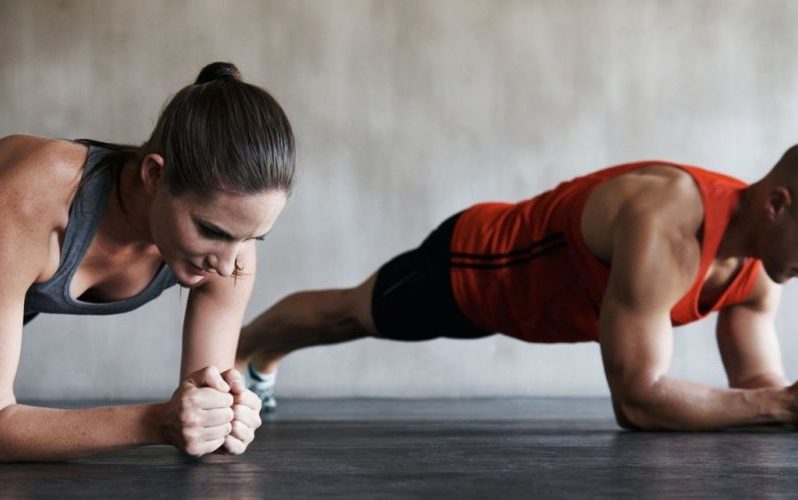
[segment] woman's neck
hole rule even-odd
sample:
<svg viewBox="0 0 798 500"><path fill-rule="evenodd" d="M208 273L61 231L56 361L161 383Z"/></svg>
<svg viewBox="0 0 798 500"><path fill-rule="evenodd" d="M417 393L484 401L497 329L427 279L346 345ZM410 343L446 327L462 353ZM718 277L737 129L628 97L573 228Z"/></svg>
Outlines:
<svg viewBox="0 0 798 500"><path fill-rule="evenodd" d="M129 164L123 167L118 180L119 186L114 185L109 196L107 207L103 220L103 229L106 237L112 242L121 246L130 246L128 245L148 247L154 244L149 225L149 211L152 198L147 193L138 175L137 165Z"/></svg>

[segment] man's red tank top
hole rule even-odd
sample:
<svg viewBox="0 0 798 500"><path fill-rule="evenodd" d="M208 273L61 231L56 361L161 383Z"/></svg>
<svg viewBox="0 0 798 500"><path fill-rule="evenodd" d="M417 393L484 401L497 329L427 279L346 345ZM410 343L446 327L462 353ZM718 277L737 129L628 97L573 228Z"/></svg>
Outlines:
<svg viewBox="0 0 798 500"><path fill-rule="evenodd" d="M692 176L700 190L704 207L704 217L700 267L693 285L671 310L672 325L679 325L697 320L720 308L744 301L753 287L760 267L759 260L746 259L734 279L711 308L699 310L699 297L703 282L746 183L731 177L692 166L656 161L648 161L611 167L564 183L534 198L517 203L482 203L467 209L457 220L451 244L451 279L455 299L462 312L475 326L532 342L574 342L598 340L598 314L609 276L609 264L593 256L584 243L581 231L581 216L587 199L593 188L602 182L635 169L654 164L675 166Z"/></svg>

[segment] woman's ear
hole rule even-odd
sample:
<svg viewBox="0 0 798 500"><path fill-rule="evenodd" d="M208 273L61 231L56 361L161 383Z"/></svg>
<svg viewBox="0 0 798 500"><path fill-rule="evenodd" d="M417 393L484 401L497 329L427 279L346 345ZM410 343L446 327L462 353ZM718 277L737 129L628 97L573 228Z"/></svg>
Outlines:
<svg viewBox="0 0 798 500"><path fill-rule="evenodd" d="M154 195L164 172L164 160L162 156L157 154L148 154L142 161L140 168L140 177L148 195Z"/></svg>

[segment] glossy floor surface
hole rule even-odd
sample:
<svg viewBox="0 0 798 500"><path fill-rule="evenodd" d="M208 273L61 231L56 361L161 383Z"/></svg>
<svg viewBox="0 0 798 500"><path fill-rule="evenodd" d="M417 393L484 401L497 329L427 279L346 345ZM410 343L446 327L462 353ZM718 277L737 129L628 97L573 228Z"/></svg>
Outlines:
<svg viewBox="0 0 798 500"><path fill-rule="evenodd" d="M266 419L248 453L242 457L212 456L198 461L188 460L168 446L147 447L62 463L12 464L0 466L0 497L5 498L292 498L299 499L319 497L376 499L383 498L671 498L714 497L758 498L798 496L798 435L790 428L761 428L712 433L625 433L615 426L608 399L481 399L465 400L282 400L277 414Z"/></svg>

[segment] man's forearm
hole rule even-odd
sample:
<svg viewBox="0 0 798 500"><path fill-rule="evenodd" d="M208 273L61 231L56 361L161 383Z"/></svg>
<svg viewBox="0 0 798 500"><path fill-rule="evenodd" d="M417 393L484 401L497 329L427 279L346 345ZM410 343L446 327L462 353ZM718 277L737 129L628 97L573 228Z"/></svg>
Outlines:
<svg viewBox="0 0 798 500"><path fill-rule="evenodd" d="M619 397L624 417L636 427L648 430L716 430L728 427L761 423L791 423L795 418L789 402L789 393L783 388L731 389L716 388L692 382L667 377L663 377L644 390L638 389L636 397Z"/></svg>
<svg viewBox="0 0 798 500"><path fill-rule="evenodd" d="M159 428L160 404L145 404L70 410L43 408L14 404L0 410L0 461L33 461L70 459L139 445L164 443Z"/></svg>

